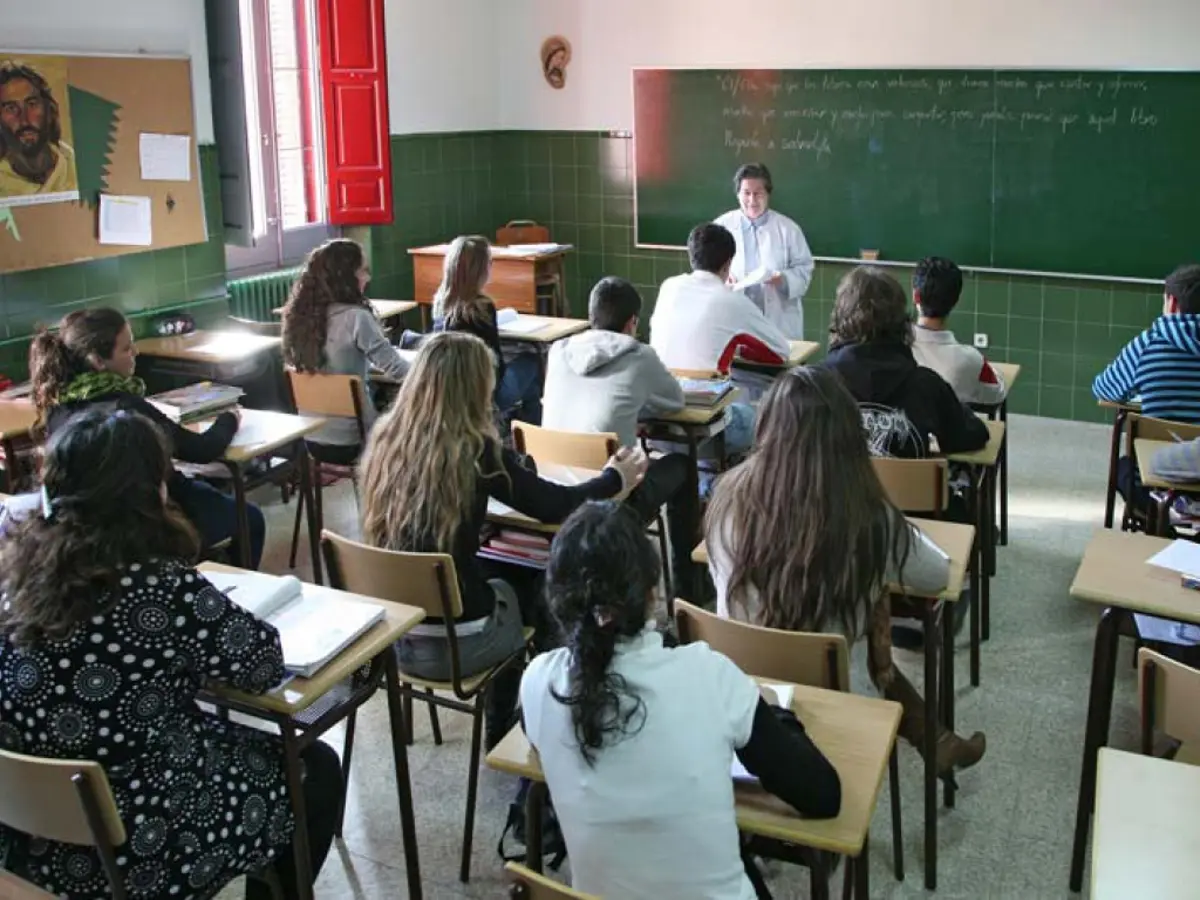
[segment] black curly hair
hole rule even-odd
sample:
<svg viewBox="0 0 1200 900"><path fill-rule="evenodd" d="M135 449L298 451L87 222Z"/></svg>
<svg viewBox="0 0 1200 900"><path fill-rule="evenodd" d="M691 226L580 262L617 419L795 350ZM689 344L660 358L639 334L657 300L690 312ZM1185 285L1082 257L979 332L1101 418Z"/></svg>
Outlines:
<svg viewBox="0 0 1200 900"><path fill-rule="evenodd" d="M358 285L357 271L366 264L362 245L350 239L333 239L316 248L309 254L303 270L293 285L282 315L282 346L286 364L302 372L319 372L326 364L324 347L328 331L329 307L334 304L355 305L370 308L367 299Z"/></svg>
<svg viewBox="0 0 1200 900"><path fill-rule="evenodd" d="M624 678L610 669L617 645L638 635L645 627L650 598L660 578L661 564L634 510L615 501L586 502L567 519L552 543L545 579L548 602L571 656L571 679L569 691L562 695L552 691L553 698L570 707L578 747L590 767L609 736L626 737L637 733L645 722L645 701L629 688Z"/></svg>

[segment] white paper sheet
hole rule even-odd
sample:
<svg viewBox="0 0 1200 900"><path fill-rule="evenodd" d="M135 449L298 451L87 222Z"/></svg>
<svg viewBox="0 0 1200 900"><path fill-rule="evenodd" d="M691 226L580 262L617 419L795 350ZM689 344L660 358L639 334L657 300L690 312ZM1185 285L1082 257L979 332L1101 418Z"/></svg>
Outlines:
<svg viewBox="0 0 1200 900"><path fill-rule="evenodd" d="M772 273L768 271L765 267L760 266L735 283L732 288L735 291L744 291L745 289L759 285L765 282Z"/></svg>
<svg viewBox="0 0 1200 900"><path fill-rule="evenodd" d="M1200 575L1200 545L1184 540L1177 539L1161 551L1147 560L1149 564L1183 574Z"/></svg>
<svg viewBox="0 0 1200 900"><path fill-rule="evenodd" d="M165 134L141 133L139 137L139 146L141 178L147 181L190 181L190 136Z"/></svg>
<svg viewBox="0 0 1200 900"><path fill-rule="evenodd" d="M99 210L99 243L113 245L125 245L148 246L152 244L152 227L151 198L140 196L122 196L101 194Z"/></svg>

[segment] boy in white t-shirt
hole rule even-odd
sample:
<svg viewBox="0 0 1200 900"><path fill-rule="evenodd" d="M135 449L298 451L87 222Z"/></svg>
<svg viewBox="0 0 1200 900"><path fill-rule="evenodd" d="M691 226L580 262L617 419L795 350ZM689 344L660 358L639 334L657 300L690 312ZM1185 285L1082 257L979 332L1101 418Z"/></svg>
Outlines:
<svg viewBox="0 0 1200 900"><path fill-rule="evenodd" d="M940 257L927 257L917 262L912 281L913 300L920 314L913 330L914 339L912 350L918 365L934 370L948 382L962 402L995 406L1004 400L1007 388L1003 378L975 347L959 343L947 326L947 319L959 300L963 285L962 273L954 262Z"/></svg>
<svg viewBox="0 0 1200 900"><path fill-rule="evenodd" d="M570 858L574 888L605 897L653 897L657 900L752 900L755 896L740 855L731 772L734 755L769 790L809 817L834 817L840 811L841 785L837 774L791 713L767 705L754 681L704 642L668 649L650 620L660 563L635 512L615 502L591 502L576 510L555 537L546 574L547 597L567 645L536 657L525 672L520 689L524 728L539 756Z"/></svg>

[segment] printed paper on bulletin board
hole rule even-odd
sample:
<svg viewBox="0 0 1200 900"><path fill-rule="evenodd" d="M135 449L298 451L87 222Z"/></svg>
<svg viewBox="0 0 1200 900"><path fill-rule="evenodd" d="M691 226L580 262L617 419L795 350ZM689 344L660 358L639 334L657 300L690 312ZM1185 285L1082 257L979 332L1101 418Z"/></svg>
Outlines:
<svg viewBox="0 0 1200 900"><path fill-rule="evenodd" d="M152 249L201 243L207 239L194 128L190 62L185 59L20 54L0 51L0 272L14 272L142 251L146 246L100 245L98 237L98 194L150 197ZM141 133L190 136L190 178L186 181L142 180L139 147Z"/></svg>

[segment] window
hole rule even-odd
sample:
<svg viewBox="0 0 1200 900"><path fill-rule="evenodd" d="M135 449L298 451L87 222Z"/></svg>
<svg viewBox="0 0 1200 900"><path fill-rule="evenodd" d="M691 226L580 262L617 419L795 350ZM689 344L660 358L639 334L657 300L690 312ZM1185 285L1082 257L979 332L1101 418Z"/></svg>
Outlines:
<svg viewBox="0 0 1200 900"><path fill-rule="evenodd" d="M392 221L391 175L383 0L206 0L214 113L229 271L267 270L297 262L314 246L334 234L335 226L381 224Z"/></svg>

